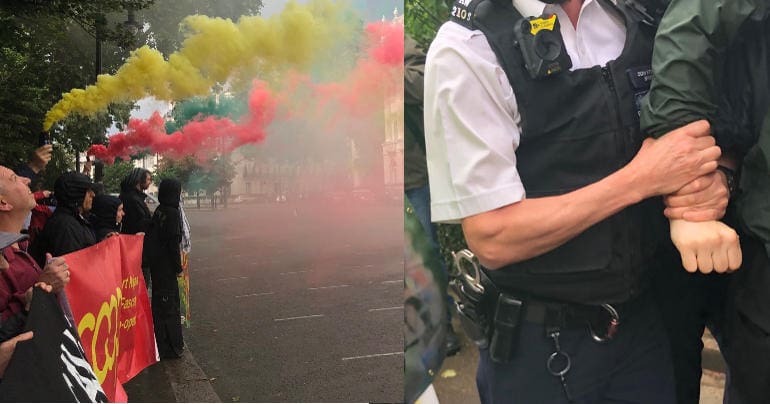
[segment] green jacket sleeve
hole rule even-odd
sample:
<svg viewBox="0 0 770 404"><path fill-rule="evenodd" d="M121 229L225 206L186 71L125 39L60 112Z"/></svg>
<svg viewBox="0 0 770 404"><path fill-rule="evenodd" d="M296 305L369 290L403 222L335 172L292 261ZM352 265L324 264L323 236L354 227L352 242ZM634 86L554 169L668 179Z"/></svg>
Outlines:
<svg viewBox="0 0 770 404"><path fill-rule="evenodd" d="M405 34L404 73L404 86L405 104L410 105L422 105L423 99L423 80L426 55L423 49L418 45L416 41L407 34Z"/></svg>
<svg viewBox="0 0 770 404"><path fill-rule="evenodd" d="M423 101L425 53L409 35L405 33L404 68L404 169L404 189L409 190L427 185L428 177L425 148L425 143L422 105Z"/></svg>
<svg viewBox="0 0 770 404"><path fill-rule="evenodd" d="M641 116L642 130L653 136L658 137L675 128L700 119L712 119L717 105L715 82L716 68L720 55L735 36L746 19L765 5L763 0L672 0L660 23L656 36L652 64L654 77L649 94L643 102Z"/></svg>

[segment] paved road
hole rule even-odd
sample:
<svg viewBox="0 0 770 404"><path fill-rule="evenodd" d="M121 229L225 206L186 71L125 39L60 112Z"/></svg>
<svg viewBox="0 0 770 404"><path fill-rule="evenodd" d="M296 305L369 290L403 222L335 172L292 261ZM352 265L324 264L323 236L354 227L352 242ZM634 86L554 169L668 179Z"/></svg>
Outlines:
<svg viewBox="0 0 770 404"><path fill-rule="evenodd" d="M293 401L332 401L398 402L403 400L403 249L403 227L402 206L397 202L344 204L340 200L331 205L307 202L232 205L226 210L188 210L193 240L191 263L193 326L185 331L185 338L192 355L223 402Z"/></svg>

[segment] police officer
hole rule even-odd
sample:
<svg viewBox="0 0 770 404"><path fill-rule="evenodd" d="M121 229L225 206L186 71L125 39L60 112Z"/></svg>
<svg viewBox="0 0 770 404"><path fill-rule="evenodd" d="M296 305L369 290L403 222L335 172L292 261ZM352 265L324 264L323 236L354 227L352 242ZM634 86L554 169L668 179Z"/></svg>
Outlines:
<svg viewBox="0 0 770 404"><path fill-rule="evenodd" d="M668 194L715 170L720 152L703 120L677 129L655 140L643 138L638 128L639 102L649 85L653 32L631 8L605 0L568 0L557 3L525 0L458 0L452 10L453 20L442 26L428 53L425 82L425 121L433 221L462 223L467 242L483 266L489 346L480 350L477 386L483 403L637 402L673 403L674 395L669 354L659 315L647 290L647 274L654 261L655 247L666 234L659 195Z"/></svg>

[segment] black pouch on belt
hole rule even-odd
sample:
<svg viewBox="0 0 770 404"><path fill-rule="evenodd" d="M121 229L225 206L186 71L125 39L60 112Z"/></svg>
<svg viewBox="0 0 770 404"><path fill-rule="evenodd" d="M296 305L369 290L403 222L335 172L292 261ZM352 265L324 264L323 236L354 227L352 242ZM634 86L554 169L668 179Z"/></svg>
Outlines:
<svg viewBox="0 0 770 404"><path fill-rule="evenodd" d="M499 363L508 363L513 358L518 340L520 323L522 310L522 301L504 293L500 293L495 308L493 323L493 328L489 352L491 359Z"/></svg>

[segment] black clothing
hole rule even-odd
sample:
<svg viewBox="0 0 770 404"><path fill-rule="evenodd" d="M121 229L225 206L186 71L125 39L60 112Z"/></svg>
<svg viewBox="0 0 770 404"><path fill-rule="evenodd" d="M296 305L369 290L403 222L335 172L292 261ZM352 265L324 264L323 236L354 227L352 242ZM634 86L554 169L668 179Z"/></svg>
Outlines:
<svg viewBox="0 0 770 404"><path fill-rule="evenodd" d="M30 249L30 254L42 269L45 265L45 254L50 253L54 256L59 256L88 247L96 243L96 239L92 230L89 222L69 207L65 206L59 206L48 221L40 234L35 240Z"/></svg>
<svg viewBox="0 0 770 404"><path fill-rule="evenodd" d="M68 207L76 212L81 207L86 195L87 191L91 190L93 185L90 178L86 175L74 172L68 172L63 174L55 181L54 188L54 195L57 201L57 207Z"/></svg>
<svg viewBox="0 0 770 404"><path fill-rule="evenodd" d="M122 231L123 234L135 234L139 232L146 232L151 219L151 213L145 201L147 197L145 193L138 191L136 186L143 181L149 173L146 169L138 168L134 168L121 183L121 187L120 198L123 202L125 215L123 220Z"/></svg>
<svg viewBox="0 0 770 404"><path fill-rule="evenodd" d="M181 182L171 179L165 179L159 185L158 198L159 204L171 207L178 208L179 206L181 195Z"/></svg>
<svg viewBox="0 0 770 404"><path fill-rule="evenodd" d="M30 254L37 262L42 269L45 265L45 254L50 253L54 256L59 256L88 247L95 244L96 240L88 220L80 215L79 211L87 193L91 188L92 184L90 178L82 174L74 172L70 172L60 175L54 185L54 192L57 202L57 208L51 217L47 221L42 231L35 239L30 249Z"/></svg>
<svg viewBox="0 0 770 404"><path fill-rule="evenodd" d="M606 65L568 71L543 79L533 79L527 70L520 49L509 45L516 42L515 23L523 18L509 2L473 1L467 11L473 15L471 23L454 17L455 22L484 33L515 92L521 119L521 141L516 153L517 168L528 197L541 197L564 194L598 181L625 166L640 149L643 137L639 129L638 100L648 91L654 31L622 6L616 8L605 1L601 5L624 16L627 34L624 48L620 56ZM651 199L625 209L594 225L561 246L542 255L487 273L499 288L515 291L514 295L525 295L584 304L618 303L638 296L646 283L643 275L653 256L656 242L665 232L659 199Z"/></svg>
<svg viewBox="0 0 770 404"><path fill-rule="evenodd" d="M116 221L118 207L123 203L118 197L102 194L94 197L90 220L92 224L97 241L103 240L107 234L114 232L120 232L120 225Z"/></svg>
<svg viewBox="0 0 770 404"><path fill-rule="evenodd" d="M184 346L181 327L179 292L177 280L177 274L182 273L180 244L182 237L181 215L178 206L182 187L178 181L170 179L166 179L161 182L158 195L160 204L153 215L151 224L145 237L145 248L144 261L149 265L152 283L152 309L155 328L156 339L161 357L180 357Z"/></svg>
<svg viewBox="0 0 770 404"><path fill-rule="evenodd" d="M123 202L125 215L123 219L121 233L126 234L134 234L147 231L151 218L151 213L145 201L147 195L134 189L121 192L120 199Z"/></svg>

